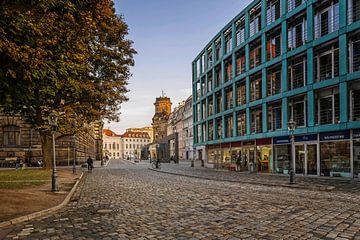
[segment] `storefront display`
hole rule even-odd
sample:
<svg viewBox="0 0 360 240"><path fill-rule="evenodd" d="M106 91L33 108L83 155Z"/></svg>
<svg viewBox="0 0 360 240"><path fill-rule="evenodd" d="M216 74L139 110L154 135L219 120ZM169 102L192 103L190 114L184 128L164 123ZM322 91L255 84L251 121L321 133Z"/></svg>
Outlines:
<svg viewBox="0 0 360 240"><path fill-rule="evenodd" d="M291 153L291 149L290 138L287 136L283 137L273 138L274 150L274 157L273 172L276 173L283 174L287 174L289 173L290 165Z"/></svg>
<svg viewBox="0 0 360 240"><path fill-rule="evenodd" d="M355 129L357 130L353 130L353 168L353 174L354 178L360 178L360 129Z"/></svg>
<svg viewBox="0 0 360 240"><path fill-rule="evenodd" d="M272 139L270 138L268 139L261 139L256 141L256 151L257 149L256 157L257 155L256 162L256 171L259 172L266 173L270 173L272 164L272 147L271 142L272 144Z"/></svg>

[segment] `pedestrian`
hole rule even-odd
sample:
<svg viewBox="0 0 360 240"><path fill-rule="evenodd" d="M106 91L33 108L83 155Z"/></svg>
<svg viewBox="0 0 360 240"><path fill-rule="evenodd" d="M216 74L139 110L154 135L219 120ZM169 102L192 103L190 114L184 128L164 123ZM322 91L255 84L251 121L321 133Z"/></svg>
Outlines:
<svg viewBox="0 0 360 240"><path fill-rule="evenodd" d="M17 171L20 167L20 158L16 158L16 164L15 165Z"/></svg>
<svg viewBox="0 0 360 240"><path fill-rule="evenodd" d="M236 158L236 171L240 171L241 165L241 155L240 152Z"/></svg>
<svg viewBox="0 0 360 240"><path fill-rule="evenodd" d="M88 170L88 171L92 171L93 165L93 161L91 157L89 156L87 160Z"/></svg>

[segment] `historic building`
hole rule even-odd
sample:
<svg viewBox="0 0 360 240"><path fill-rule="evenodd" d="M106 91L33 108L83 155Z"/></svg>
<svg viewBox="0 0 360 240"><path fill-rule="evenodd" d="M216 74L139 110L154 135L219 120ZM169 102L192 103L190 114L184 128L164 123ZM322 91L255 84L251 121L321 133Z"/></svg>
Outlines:
<svg viewBox="0 0 360 240"><path fill-rule="evenodd" d="M145 132L149 134L150 138L150 142L153 142L154 137L152 136L154 136L154 132L153 127L149 126L145 126L147 127L130 128L126 129L126 132Z"/></svg>
<svg viewBox="0 0 360 240"><path fill-rule="evenodd" d="M358 178L360 171L360 21L359 0L325 0L321 1L269 0L255 0L244 9L219 32L204 48L193 62L193 85L194 141L197 150L197 156L206 158L207 166L218 167L226 167L241 158L241 170L282 174L288 174L291 166L295 167L295 174L321 176Z"/></svg>
<svg viewBox="0 0 360 240"><path fill-rule="evenodd" d="M174 108L169 117L167 129L167 134L169 137L169 139L170 157L175 158L173 157L177 156L177 160L181 160L185 159L184 153L183 128L184 107L185 101L181 101L183 102L179 102L178 106Z"/></svg>
<svg viewBox="0 0 360 240"><path fill-rule="evenodd" d="M15 157L19 158L24 162L31 163L31 161L42 160L42 152L40 136L37 130L33 128L28 124L19 116L10 116L0 115L0 162L5 163L6 159L10 157ZM56 140L56 160L58 165L72 165L74 158L77 163L85 162L88 156L91 156L95 160L98 149L97 151L97 141L99 137L98 131L102 128L102 124L92 124L88 126L84 132L71 136L63 137Z"/></svg>
<svg viewBox="0 0 360 240"><path fill-rule="evenodd" d="M185 100L183 116L182 143L183 141L182 155L185 160L192 160L193 158L193 116L192 99L192 95Z"/></svg>
<svg viewBox="0 0 360 240"><path fill-rule="evenodd" d="M169 97L163 96L156 98L156 100L154 104L155 106L155 113L152 119L152 122L154 142L156 142L167 136L167 125L170 113L171 113L171 106L172 104Z"/></svg>
<svg viewBox="0 0 360 240"><path fill-rule="evenodd" d="M108 129L103 129L103 154L111 159L118 159L123 158L123 144L121 136L113 132L112 130Z"/></svg>
<svg viewBox="0 0 360 240"><path fill-rule="evenodd" d="M126 159L140 159L142 158L142 154L141 154L144 147L145 147L151 143L151 139L148 133L146 132L135 132L127 131L122 135L121 136L123 144L123 158Z"/></svg>

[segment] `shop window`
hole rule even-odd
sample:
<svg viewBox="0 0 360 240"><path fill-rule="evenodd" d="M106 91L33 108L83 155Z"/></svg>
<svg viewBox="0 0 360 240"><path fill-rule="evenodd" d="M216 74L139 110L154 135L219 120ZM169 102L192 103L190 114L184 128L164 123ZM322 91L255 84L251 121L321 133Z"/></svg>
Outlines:
<svg viewBox="0 0 360 240"><path fill-rule="evenodd" d="M225 61L225 82L230 81L232 78L232 61L231 57Z"/></svg>
<svg viewBox="0 0 360 240"><path fill-rule="evenodd" d="M348 0L348 20L349 24L360 20L360 0Z"/></svg>
<svg viewBox="0 0 360 240"><path fill-rule="evenodd" d="M220 117L221 118L217 118L216 121L216 138L217 140L222 139L222 118Z"/></svg>
<svg viewBox="0 0 360 240"><path fill-rule="evenodd" d="M280 18L281 14L281 9L280 0L272 0L267 2L267 25L271 24L271 23Z"/></svg>
<svg viewBox="0 0 360 240"><path fill-rule="evenodd" d="M210 92L212 91L213 87L213 81L212 74L210 73L208 74L207 83L207 91Z"/></svg>
<svg viewBox="0 0 360 240"><path fill-rule="evenodd" d="M354 140L353 143L353 167L354 177L356 178L360 178L360 140Z"/></svg>
<svg viewBox="0 0 360 240"><path fill-rule="evenodd" d="M340 119L339 102L339 97L338 88L332 88L330 89L322 90L317 92L316 95L316 102L315 113L316 123L321 125L324 124L334 124L339 123Z"/></svg>
<svg viewBox="0 0 360 240"><path fill-rule="evenodd" d="M262 110L261 108L251 109L251 133L262 133Z"/></svg>
<svg viewBox="0 0 360 240"><path fill-rule="evenodd" d="M329 79L331 79L338 76L339 74L339 51L338 44L336 43L329 46L324 47L320 49L316 49L315 52L314 64L315 76L315 80L317 81L321 81Z"/></svg>
<svg viewBox="0 0 360 240"><path fill-rule="evenodd" d="M220 91L216 93L216 107L215 105L216 109L216 113L219 113L223 111L222 108L222 103L223 99L222 96L221 91Z"/></svg>
<svg viewBox="0 0 360 240"><path fill-rule="evenodd" d="M281 129L282 129L282 112L281 103L282 102L278 103L269 104L268 109L268 120L267 118L268 126L268 131L275 131Z"/></svg>
<svg viewBox="0 0 360 240"><path fill-rule="evenodd" d="M237 96L236 96L237 98L237 106L238 106L242 105L246 103L246 84L245 80L243 80L239 82L238 81L236 86L237 92L236 91Z"/></svg>
<svg viewBox="0 0 360 240"><path fill-rule="evenodd" d="M242 111L237 113L237 136L242 136L246 135L246 112L244 111Z"/></svg>
<svg viewBox="0 0 360 240"><path fill-rule="evenodd" d="M236 51L236 75L238 76L243 73L245 73L246 64L245 61L246 61L245 58L245 53L244 49L240 49L237 53Z"/></svg>
<svg viewBox="0 0 360 240"><path fill-rule="evenodd" d="M276 31L271 31L271 34L267 36L267 59L270 60L280 56L281 52L281 30L274 30Z"/></svg>
<svg viewBox="0 0 360 240"><path fill-rule="evenodd" d="M228 87L226 90L225 88L226 100L225 98L226 102L225 101L226 110L227 110L231 109L233 106L233 95L232 86Z"/></svg>
<svg viewBox="0 0 360 240"><path fill-rule="evenodd" d="M227 54L231 52L233 47L232 44L232 33L231 29L227 29L229 30L226 30L224 35L225 37L225 54Z"/></svg>
<svg viewBox="0 0 360 240"><path fill-rule="evenodd" d="M307 117L307 112L306 103L307 105L306 97L304 96L299 96L301 97L297 97L290 99L289 100L289 117L288 115L289 120L292 119L296 122L296 126L299 127L306 127Z"/></svg>
<svg viewBox="0 0 360 240"><path fill-rule="evenodd" d="M350 37L349 42L349 61L350 73L358 71L360 71L360 32L358 32Z"/></svg>
<svg viewBox="0 0 360 240"><path fill-rule="evenodd" d="M208 124L208 141L210 141L214 140L214 127L213 120L210 120Z"/></svg>
<svg viewBox="0 0 360 240"><path fill-rule="evenodd" d="M221 38L218 38L215 42L215 61L219 61L220 60L222 56L221 47Z"/></svg>
<svg viewBox="0 0 360 240"><path fill-rule="evenodd" d="M306 0L290 0L286 1L288 2L288 11L290 11L306 2Z"/></svg>
<svg viewBox="0 0 360 240"><path fill-rule="evenodd" d="M351 121L360 121L360 81L356 81L356 82L350 84L349 88L350 92L350 117Z"/></svg>
<svg viewBox="0 0 360 240"><path fill-rule="evenodd" d="M262 98L262 78L261 73L258 73L251 76L250 77L250 100L253 101L258 100Z"/></svg>
<svg viewBox="0 0 360 240"><path fill-rule="evenodd" d="M243 16L241 19L236 22L236 43L238 47L241 43L245 42L245 19Z"/></svg>
<svg viewBox="0 0 360 240"><path fill-rule="evenodd" d="M286 144L284 145L274 145L274 171L275 173L284 174L288 174L289 172L290 167L291 151L291 146L290 144Z"/></svg>
<svg viewBox="0 0 360 240"><path fill-rule="evenodd" d="M257 40L250 44L250 67L251 69L260 65L261 65L261 41Z"/></svg>
<svg viewBox="0 0 360 240"><path fill-rule="evenodd" d="M250 15L250 37L254 35L258 32L260 31L261 27L261 4L258 4L258 5L251 9L249 13Z"/></svg>
<svg viewBox="0 0 360 240"><path fill-rule="evenodd" d="M210 96L208 100L208 116L214 115L213 114L213 98Z"/></svg>
<svg viewBox="0 0 360 240"><path fill-rule="evenodd" d="M288 50L292 50L304 45L306 43L307 37L307 25L306 14L303 14L305 15L295 17L294 20L289 22L288 31Z"/></svg>
<svg viewBox="0 0 360 240"><path fill-rule="evenodd" d="M229 116L228 114L225 118L226 128L226 138L229 138L233 136L233 117L231 113Z"/></svg>
<svg viewBox="0 0 360 240"><path fill-rule="evenodd" d="M18 126L12 125L7 125L3 127L3 134L4 146L19 146L20 144L20 129Z"/></svg>
<svg viewBox="0 0 360 240"><path fill-rule="evenodd" d="M267 71L267 92L268 96L276 95L277 94L281 92L281 65L277 65L277 66L270 68Z"/></svg>
<svg viewBox="0 0 360 240"><path fill-rule="evenodd" d="M221 86L222 82L221 66L222 65L220 65L216 67L215 70L215 87L217 87Z"/></svg>
<svg viewBox="0 0 360 240"><path fill-rule="evenodd" d="M322 1L318 8L316 8L315 12L316 12L314 20L315 38L318 38L326 35L339 29L339 5L338 0L334 0L336 1L329 1L324 4Z"/></svg>
<svg viewBox="0 0 360 240"><path fill-rule="evenodd" d="M306 57L304 56L299 56L288 61L288 89L291 90L305 86L305 82L307 70L307 64Z"/></svg>
<svg viewBox="0 0 360 240"><path fill-rule="evenodd" d="M350 141L334 141L330 142L320 142L320 176L345 177L350 177L351 168L350 167Z"/></svg>
<svg viewBox="0 0 360 240"><path fill-rule="evenodd" d="M213 53L211 45L207 50L207 67L209 70L212 66L213 62Z"/></svg>

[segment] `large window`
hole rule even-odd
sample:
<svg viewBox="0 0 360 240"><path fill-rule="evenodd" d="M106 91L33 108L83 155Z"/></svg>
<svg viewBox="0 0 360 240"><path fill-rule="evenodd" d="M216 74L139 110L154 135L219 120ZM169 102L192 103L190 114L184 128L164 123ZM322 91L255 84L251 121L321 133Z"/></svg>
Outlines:
<svg viewBox="0 0 360 240"><path fill-rule="evenodd" d="M350 120L353 121L360 121L360 81L355 81L357 82L352 82L349 87L350 93Z"/></svg>
<svg viewBox="0 0 360 240"><path fill-rule="evenodd" d="M12 125L8 125L3 127L3 134L4 146L16 146L20 145L20 129L18 126Z"/></svg>
<svg viewBox="0 0 360 240"><path fill-rule="evenodd" d="M201 91L201 86L199 81L197 82L196 83L196 99L197 101L200 97Z"/></svg>
<svg viewBox="0 0 360 240"><path fill-rule="evenodd" d="M196 62L196 78L198 79L200 76L200 70L201 66L200 68L201 64L200 60L199 58Z"/></svg>
<svg viewBox="0 0 360 240"><path fill-rule="evenodd" d="M213 78L211 73L209 73L207 79L207 91L210 92L212 91L213 87Z"/></svg>
<svg viewBox="0 0 360 240"><path fill-rule="evenodd" d="M225 54L227 54L231 52L233 47L232 44L232 33L231 29L227 29L229 30L226 30L224 36L225 34Z"/></svg>
<svg viewBox="0 0 360 240"><path fill-rule="evenodd" d="M214 106L213 108L213 99L211 95L208 99L208 116L209 116L213 115L214 111L213 110Z"/></svg>
<svg viewBox="0 0 360 240"><path fill-rule="evenodd" d="M215 87L217 87L221 86L222 82L222 75L221 70L221 66L220 63L217 67L216 65L215 72Z"/></svg>
<svg viewBox="0 0 360 240"><path fill-rule="evenodd" d="M289 22L288 33L288 50L292 50L305 44L307 39L307 27L306 14L304 14L304 15L300 17L295 17L294 21Z"/></svg>
<svg viewBox="0 0 360 240"><path fill-rule="evenodd" d="M219 61L220 60L222 56L221 47L221 38L218 38L215 42L215 61Z"/></svg>
<svg viewBox="0 0 360 240"><path fill-rule="evenodd" d="M199 121L201 120L201 113L200 104L196 104L196 113L197 119L196 117L197 121Z"/></svg>
<svg viewBox="0 0 360 240"><path fill-rule="evenodd" d="M270 35L267 36L267 59L270 60L279 56L280 56L281 52L281 30L274 30L276 31L272 31Z"/></svg>
<svg viewBox="0 0 360 240"><path fill-rule="evenodd" d="M290 167L291 151L291 145L289 144L285 144L287 145L274 145L274 171L275 173L284 174L288 174L289 172Z"/></svg>
<svg viewBox="0 0 360 240"><path fill-rule="evenodd" d="M349 42L349 69L351 73L353 72L360 71L360 32L358 32L350 37Z"/></svg>
<svg viewBox="0 0 360 240"><path fill-rule="evenodd" d="M339 74L339 52L338 43L334 43L329 46L326 46L315 50L315 56L314 60L315 66L315 80L317 81L321 81L333 78L338 76Z"/></svg>
<svg viewBox="0 0 360 240"><path fill-rule="evenodd" d="M221 91L218 91L216 94L216 107L215 105L216 109L216 113L218 113L222 112L222 100L223 102Z"/></svg>
<svg viewBox="0 0 360 240"><path fill-rule="evenodd" d="M315 113L316 123L321 125L324 124L334 124L339 123L340 118L339 103L339 97L338 88L330 88L332 89L319 90L316 94L316 104Z"/></svg>
<svg viewBox="0 0 360 240"><path fill-rule="evenodd" d="M241 19L236 22L236 45L238 46L245 41L245 20L243 16Z"/></svg>
<svg viewBox="0 0 360 240"><path fill-rule="evenodd" d="M250 37L254 35L255 34L260 31L261 27L261 4L258 4L258 5L251 9L249 15L250 13Z"/></svg>
<svg viewBox="0 0 360 240"><path fill-rule="evenodd" d="M203 97L206 93L206 84L205 77L202 77L201 80L201 94Z"/></svg>
<svg viewBox="0 0 360 240"><path fill-rule="evenodd" d="M258 40L253 42L250 45L250 68L253 68L260 65L261 63L261 41Z"/></svg>
<svg viewBox="0 0 360 240"><path fill-rule="evenodd" d="M307 70L306 71L307 67L306 57L304 56L299 56L288 61L288 89L290 90L305 86L305 82Z"/></svg>
<svg viewBox="0 0 360 240"><path fill-rule="evenodd" d="M230 114L225 117L226 129L226 136L224 137L228 138L233 136L233 116L234 115Z"/></svg>
<svg viewBox="0 0 360 240"><path fill-rule="evenodd" d="M232 78L232 59L231 57L225 61L225 82L230 81Z"/></svg>
<svg viewBox="0 0 360 240"><path fill-rule="evenodd" d="M360 20L360 0L348 0L348 20L349 24Z"/></svg>
<svg viewBox="0 0 360 240"><path fill-rule="evenodd" d="M281 92L281 65L277 65L277 66L267 69L267 95L270 96L275 95Z"/></svg>
<svg viewBox="0 0 360 240"><path fill-rule="evenodd" d="M205 53L203 53L201 57L201 73L204 73L205 71L205 65L206 67L205 62Z"/></svg>
<svg viewBox="0 0 360 240"><path fill-rule="evenodd" d="M351 168L350 167L350 141L334 141L330 142L324 142L320 143L320 172L321 176L345 177L350 177Z"/></svg>
<svg viewBox="0 0 360 240"><path fill-rule="evenodd" d="M240 49L237 53L236 51L236 74L237 76L245 72L245 66L246 68L245 59L245 53L244 49Z"/></svg>
<svg viewBox="0 0 360 240"><path fill-rule="evenodd" d="M222 137L222 118L220 117L221 118L217 118L216 121L216 139L221 139Z"/></svg>
<svg viewBox="0 0 360 240"><path fill-rule="evenodd" d="M307 114L306 101L306 97L304 96L300 96L298 97L297 97L289 99L289 120L292 119L296 122L296 126L299 127L306 127Z"/></svg>
<svg viewBox="0 0 360 240"><path fill-rule="evenodd" d="M202 120L206 119L206 115L207 117L206 112L206 103L204 100L201 104L202 108Z"/></svg>
<svg viewBox="0 0 360 240"><path fill-rule="evenodd" d="M207 50L207 68L210 69L213 63L213 53L211 45Z"/></svg>
<svg viewBox="0 0 360 240"><path fill-rule="evenodd" d="M306 0L289 0L287 1L288 3L288 11L290 11L297 7L306 2Z"/></svg>
<svg viewBox="0 0 360 240"><path fill-rule="evenodd" d="M226 99L225 106L226 104L226 110L228 110L232 108L233 106L233 95L232 86L229 87L225 89Z"/></svg>
<svg viewBox="0 0 360 240"><path fill-rule="evenodd" d="M236 86L237 90L236 94L237 100L237 106L238 106L242 105L246 103L246 84L245 80L241 80L243 81L238 82Z"/></svg>
<svg viewBox="0 0 360 240"><path fill-rule="evenodd" d="M262 109L260 108L254 108L256 109L251 109L251 133L261 133L262 131Z"/></svg>
<svg viewBox="0 0 360 240"><path fill-rule="evenodd" d="M214 127L213 120L210 120L208 124L208 141L210 141L214 140Z"/></svg>
<svg viewBox="0 0 360 240"><path fill-rule="evenodd" d="M251 76L250 77L250 100L253 101L257 100L262 98L262 78L261 73L258 73Z"/></svg>
<svg viewBox="0 0 360 240"><path fill-rule="evenodd" d="M280 0L271 0L267 2L267 25L271 24L273 22L279 18L280 18L281 13Z"/></svg>
<svg viewBox="0 0 360 240"><path fill-rule="evenodd" d="M268 131L273 131L278 130L282 128L282 115L281 102L276 102L278 103L269 104L268 107L268 120L267 118L268 126Z"/></svg>
<svg viewBox="0 0 360 240"><path fill-rule="evenodd" d="M245 111L242 111L237 113L237 136L244 136L246 133L246 115Z"/></svg>
<svg viewBox="0 0 360 240"><path fill-rule="evenodd" d="M316 10L316 14L314 19L315 37L316 38L318 38L338 30L339 28L339 5L338 0L334 0L336 1L329 1L325 4L324 5L322 1L321 4Z"/></svg>

